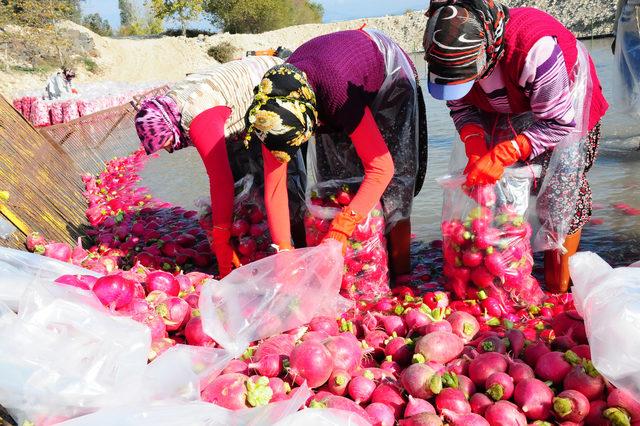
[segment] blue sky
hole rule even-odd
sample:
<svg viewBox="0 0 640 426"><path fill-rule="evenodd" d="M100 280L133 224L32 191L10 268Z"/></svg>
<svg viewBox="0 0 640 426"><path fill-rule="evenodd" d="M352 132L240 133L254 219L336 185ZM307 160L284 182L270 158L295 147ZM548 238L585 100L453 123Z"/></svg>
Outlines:
<svg viewBox="0 0 640 426"><path fill-rule="evenodd" d="M366 17L400 14L409 9L421 9L426 7L428 0L316 0L325 7L325 22L329 22ZM82 4L84 14L97 13L108 20L113 28L119 27L119 17L118 0L85 0ZM206 21L193 25L202 28L208 28ZM142 0L137 0L141 8Z"/></svg>

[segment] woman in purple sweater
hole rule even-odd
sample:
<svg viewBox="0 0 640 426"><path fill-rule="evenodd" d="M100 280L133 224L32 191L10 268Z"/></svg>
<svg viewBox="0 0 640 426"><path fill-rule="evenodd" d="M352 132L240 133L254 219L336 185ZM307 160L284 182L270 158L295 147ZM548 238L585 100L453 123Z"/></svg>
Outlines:
<svg viewBox="0 0 640 426"><path fill-rule="evenodd" d="M381 198L389 230L388 236L392 271L396 276L409 273L410 215L412 200L421 188L426 170L426 118L421 91L417 83L415 68L405 53L385 35L375 31L353 30L338 32L314 38L301 46L291 55L286 64L268 71L256 92L254 103L247 114L248 138L262 143L265 166L265 200L271 233L275 242L282 250L291 248L285 186L286 178L286 162L315 134L315 158L318 182L364 176L361 186L349 205L334 219L327 237L336 239L345 244L356 226Z"/></svg>
<svg viewBox="0 0 640 426"><path fill-rule="evenodd" d="M492 184L502 177L505 168L520 162L541 165L542 175L536 187L540 191L537 201L538 215L545 230L543 246L559 248L545 251L545 279L548 289L555 292L567 292L569 285L568 257L577 251L582 228L591 217L591 192L586 176L594 161L600 136L600 120L608 108L591 58L572 33L550 15L533 8L508 8L493 0L432 0L427 14L430 18L424 37L425 56L429 67L429 92L437 99L446 100L466 151L468 162L464 172L467 176L466 186Z"/></svg>

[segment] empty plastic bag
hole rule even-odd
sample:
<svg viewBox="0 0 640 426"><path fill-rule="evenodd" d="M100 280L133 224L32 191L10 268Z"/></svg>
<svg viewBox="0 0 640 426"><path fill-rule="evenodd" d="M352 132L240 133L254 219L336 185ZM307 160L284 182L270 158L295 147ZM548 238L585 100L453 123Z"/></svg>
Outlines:
<svg viewBox="0 0 640 426"><path fill-rule="evenodd" d="M640 401L640 341L636 338L640 333L640 269L635 267L612 268L596 254L591 252L584 252L573 255L569 260L571 277L573 282L574 301L577 309L584 319L594 365L603 376L617 387L625 389L634 394L636 399Z"/></svg>
<svg viewBox="0 0 640 426"><path fill-rule="evenodd" d="M300 425L311 426L371 426L369 422L357 414L344 410L325 408L326 409L311 408L300 411L285 418L273 426L296 426Z"/></svg>

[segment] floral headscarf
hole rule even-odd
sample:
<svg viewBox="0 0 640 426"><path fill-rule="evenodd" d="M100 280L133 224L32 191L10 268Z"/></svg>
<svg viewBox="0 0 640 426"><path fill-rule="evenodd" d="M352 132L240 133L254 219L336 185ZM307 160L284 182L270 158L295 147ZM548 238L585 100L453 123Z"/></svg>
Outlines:
<svg viewBox="0 0 640 426"><path fill-rule="evenodd" d="M188 146L192 143L182 130L180 125L181 115L178 106L173 98L166 96L159 96L143 102L140 109L135 118L135 127L142 144L147 154L155 152L162 148L164 143L171 137L173 137L173 149L177 150Z"/></svg>
<svg viewBox="0 0 640 426"><path fill-rule="evenodd" d="M259 141L281 162L285 163L290 161L302 144L306 143L313 134L317 121L316 99L315 94L308 82L305 74L294 66L290 64L282 64L271 68L264 76L261 82L254 90L255 94L253 102L248 111L245 118L247 130L246 142Z"/></svg>

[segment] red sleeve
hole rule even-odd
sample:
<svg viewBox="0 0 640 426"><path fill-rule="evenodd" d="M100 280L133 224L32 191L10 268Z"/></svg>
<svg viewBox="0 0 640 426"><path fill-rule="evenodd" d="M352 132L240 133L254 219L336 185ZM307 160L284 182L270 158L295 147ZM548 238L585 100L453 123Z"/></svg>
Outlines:
<svg viewBox="0 0 640 426"><path fill-rule="evenodd" d="M362 184L350 204L350 208L361 215L366 216L380 199L386 189L394 174L394 164L390 153L374 119L371 110L367 107L360 123L350 137L359 156L364 166L365 175Z"/></svg>
<svg viewBox="0 0 640 426"><path fill-rule="evenodd" d="M233 175L229 164L224 131L225 123L231 113L231 109L226 106L219 106L207 110L201 113L192 121L189 132L190 138L201 156L209 178L213 225L224 228L229 228L232 222L234 189Z"/></svg>
<svg viewBox="0 0 640 426"><path fill-rule="evenodd" d="M282 163L275 158L263 145L262 150L264 165L264 174L265 186L264 190L265 204L270 232L273 242L281 248L291 248L291 233L289 217L288 195L287 182L287 163Z"/></svg>

